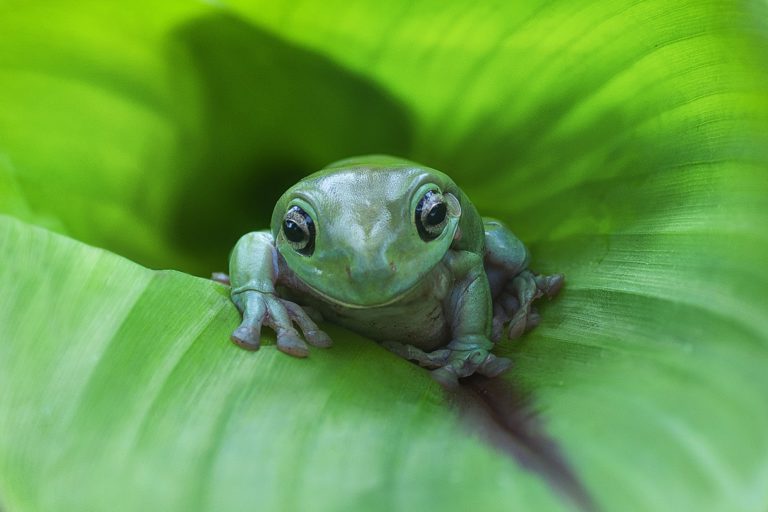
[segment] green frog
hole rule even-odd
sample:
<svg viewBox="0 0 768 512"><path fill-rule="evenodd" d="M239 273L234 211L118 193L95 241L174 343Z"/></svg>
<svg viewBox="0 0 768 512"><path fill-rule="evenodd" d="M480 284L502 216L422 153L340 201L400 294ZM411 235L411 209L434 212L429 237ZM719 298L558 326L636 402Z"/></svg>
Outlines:
<svg viewBox="0 0 768 512"><path fill-rule="evenodd" d="M298 358L309 355L308 345L330 347L331 339L315 323L323 318L381 343L384 347L431 370L432 376L447 387L457 386L458 379L477 373L493 378L511 367L510 359L495 356L490 350L503 338L515 339L538 324L540 318L532 303L542 297L556 296L564 281L563 274L539 275L528 269L530 256L526 247L501 221L481 216L466 194L444 173L407 160L383 155L372 155L340 160L298 182L281 196L274 209L270 230L247 233L237 243L230 257L231 298L244 318L230 338L244 349L258 350L263 324L275 330L277 349Z"/></svg>

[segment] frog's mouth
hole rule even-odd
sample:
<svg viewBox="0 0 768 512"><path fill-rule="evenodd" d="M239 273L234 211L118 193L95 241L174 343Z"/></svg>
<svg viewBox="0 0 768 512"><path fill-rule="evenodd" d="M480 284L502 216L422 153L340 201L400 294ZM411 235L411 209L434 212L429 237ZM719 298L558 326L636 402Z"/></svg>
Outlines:
<svg viewBox="0 0 768 512"><path fill-rule="evenodd" d="M423 276L418 276L413 281L405 286L398 287L393 291L387 294L383 300L372 302L361 300L356 301L347 299L343 299L332 295L314 286L310 283L306 281L302 282L309 290L313 294L327 302L352 309L369 309L385 307L404 299L418 288L418 283L422 281ZM366 287L370 289L382 290L382 288L368 283ZM348 295L356 295L361 299L364 293L348 293Z"/></svg>

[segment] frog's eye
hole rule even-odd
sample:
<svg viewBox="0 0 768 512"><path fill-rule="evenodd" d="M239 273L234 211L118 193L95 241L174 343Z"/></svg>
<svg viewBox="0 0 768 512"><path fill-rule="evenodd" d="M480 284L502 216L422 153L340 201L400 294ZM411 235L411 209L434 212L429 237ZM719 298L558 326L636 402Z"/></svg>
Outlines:
<svg viewBox="0 0 768 512"><path fill-rule="evenodd" d="M417 206L415 212L415 221L419 234L423 240L428 241L437 238L443 231L447 223L448 206L443 195L438 191L434 190L430 190L422 197Z"/></svg>
<svg viewBox="0 0 768 512"><path fill-rule="evenodd" d="M303 209L298 206L293 206L286 212L282 227L283 233L290 246L301 254L310 255L314 249L315 235L315 227L312 218Z"/></svg>

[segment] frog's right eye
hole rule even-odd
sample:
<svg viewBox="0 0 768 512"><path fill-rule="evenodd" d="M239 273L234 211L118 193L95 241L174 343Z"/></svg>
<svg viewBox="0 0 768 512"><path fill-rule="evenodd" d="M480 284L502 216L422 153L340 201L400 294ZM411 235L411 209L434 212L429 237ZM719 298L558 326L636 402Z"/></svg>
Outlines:
<svg viewBox="0 0 768 512"><path fill-rule="evenodd" d="M283 233L290 246L299 253L307 256L311 254L314 248L315 238L315 227L312 219L300 206L292 206L286 213L284 218L282 227Z"/></svg>

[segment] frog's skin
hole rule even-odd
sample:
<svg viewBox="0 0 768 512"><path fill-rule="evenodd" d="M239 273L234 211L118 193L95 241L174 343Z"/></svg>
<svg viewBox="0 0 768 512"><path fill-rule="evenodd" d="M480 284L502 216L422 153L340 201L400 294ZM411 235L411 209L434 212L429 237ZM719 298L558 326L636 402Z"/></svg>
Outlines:
<svg viewBox="0 0 768 512"><path fill-rule="evenodd" d="M257 350L263 323L275 330L277 349L300 358L308 355L307 343L320 347L330 347L331 339L310 319L321 317L379 342L392 351L431 369L435 379L449 386L476 372L492 377L508 369L512 362L489 352L504 335L514 339L538 324L539 316L531 305L539 296L553 297L562 285L563 275L540 276L528 270L529 254L525 246L500 221L482 217L461 189L445 174L406 160L378 155L341 160L299 182L284 193L275 206L270 231L249 232L237 242L230 259L231 297L244 317L231 339L243 348Z"/></svg>

